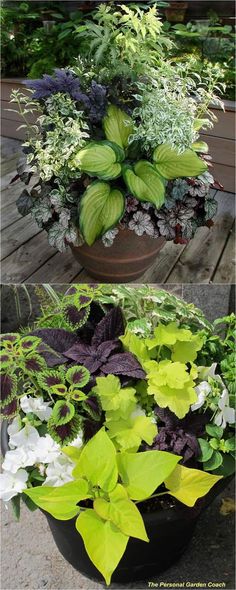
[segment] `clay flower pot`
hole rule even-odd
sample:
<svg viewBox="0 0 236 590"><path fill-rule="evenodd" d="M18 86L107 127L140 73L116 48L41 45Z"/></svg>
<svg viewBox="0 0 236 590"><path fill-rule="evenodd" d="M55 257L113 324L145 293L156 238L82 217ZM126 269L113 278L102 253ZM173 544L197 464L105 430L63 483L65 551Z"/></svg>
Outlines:
<svg viewBox="0 0 236 590"><path fill-rule="evenodd" d="M97 240L92 246L84 245L77 247L70 245L73 254L76 260L85 268L89 275L99 281L111 283L124 283L133 281L142 276L145 271L154 263L159 251L165 243L165 239L161 237L154 239L146 235L141 236L137 236L133 230L125 229L120 231L111 247L105 247L102 240Z"/></svg>
<svg viewBox="0 0 236 590"><path fill-rule="evenodd" d="M179 1L175 2L171 2L169 7L165 10L165 14L166 18L169 22L178 23L180 23L184 21L187 8L188 8L188 2L184 2Z"/></svg>

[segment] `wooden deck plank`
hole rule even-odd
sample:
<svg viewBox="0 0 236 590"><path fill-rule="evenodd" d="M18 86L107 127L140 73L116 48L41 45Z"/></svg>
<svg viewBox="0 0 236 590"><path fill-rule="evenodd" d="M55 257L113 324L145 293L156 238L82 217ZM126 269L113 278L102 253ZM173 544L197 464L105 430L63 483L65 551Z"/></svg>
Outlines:
<svg viewBox="0 0 236 590"><path fill-rule="evenodd" d="M33 283L61 283L59 282L68 283L75 282L74 278L82 267L80 267L79 263L74 259L70 250L65 253L58 252L53 256L35 272L30 276L28 278L28 282Z"/></svg>
<svg viewBox="0 0 236 590"><path fill-rule="evenodd" d="M50 259L55 252L53 248L49 246L46 232L41 231L25 244L21 246L14 252L4 259L1 265L2 277L1 275L2 283L19 283L28 281L28 277L32 275L38 269L49 259ZM63 273L61 277L61 282L64 282Z"/></svg>
<svg viewBox="0 0 236 590"><path fill-rule="evenodd" d="M236 256L235 251L236 253L235 244L235 223L230 232L229 237L215 273L213 279L213 283L219 283L219 284L223 283L234 284L235 282L235 274Z"/></svg>
<svg viewBox="0 0 236 590"><path fill-rule="evenodd" d="M16 206L16 205L15 201L11 203L5 203L1 208L1 230L5 229L6 228L17 221L21 218L21 216Z"/></svg>
<svg viewBox="0 0 236 590"><path fill-rule="evenodd" d="M7 257L13 252L19 248L34 236L38 234L42 234L42 230L38 227L35 221L31 217L25 216L27 217L22 217L17 221L2 231L1 244L1 260Z"/></svg>
<svg viewBox="0 0 236 590"><path fill-rule="evenodd" d="M214 227L210 230L204 226L198 229L194 238L185 249L178 262L166 281L168 283L209 283L212 278L223 250L234 221L234 198L231 194L222 192L217 192L216 198L218 202L218 212L216 218Z"/></svg>
<svg viewBox="0 0 236 590"><path fill-rule="evenodd" d="M17 181L11 185L9 183L1 192L1 208L5 206L6 204L15 203L21 192L25 187L25 186L21 181Z"/></svg>

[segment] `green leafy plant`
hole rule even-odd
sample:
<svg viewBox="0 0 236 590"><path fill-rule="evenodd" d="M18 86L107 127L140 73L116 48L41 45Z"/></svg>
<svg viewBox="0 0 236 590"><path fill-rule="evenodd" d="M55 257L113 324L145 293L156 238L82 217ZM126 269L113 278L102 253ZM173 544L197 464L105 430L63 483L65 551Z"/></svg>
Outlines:
<svg viewBox="0 0 236 590"><path fill-rule="evenodd" d="M116 453L115 447L104 430L100 430L85 446L79 454L73 473L74 481L58 488L52 488L45 486L34 487L25 491L26 495L37 505L48 512L57 519L64 520L77 516L75 524L77 530L83 538L85 548L91 560L104 577L108 586L111 582L111 577L125 551L129 538L134 537L147 542L148 538L143 520L136 504L150 497L164 481L168 493L187 505L192 507L197 499L208 492L220 476L213 476L197 470L193 470L182 467L176 468L179 458L172 454L154 451L135 454L131 453ZM85 508L82 503L86 500L90 500L91 508Z"/></svg>
<svg viewBox="0 0 236 590"><path fill-rule="evenodd" d="M213 471L218 474L221 474L225 476L230 475L234 473L235 455L235 438L232 434L227 438L224 437L224 430L223 428L213 424L208 424L206 427L206 438L199 438L198 440L201 450L201 455L198 460L202 462L204 471Z"/></svg>

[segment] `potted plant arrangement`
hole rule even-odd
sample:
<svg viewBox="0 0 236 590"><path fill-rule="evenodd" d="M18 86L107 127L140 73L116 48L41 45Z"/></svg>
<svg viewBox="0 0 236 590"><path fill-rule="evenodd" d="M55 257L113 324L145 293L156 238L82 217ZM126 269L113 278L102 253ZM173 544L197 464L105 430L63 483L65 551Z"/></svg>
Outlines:
<svg viewBox="0 0 236 590"><path fill-rule="evenodd" d="M24 120L35 111L40 112L36 125L28 125L28 140L23 144L26 155L26 169L21 167L20 177L28 183L33 173L37 175L37 181L30 192L25 189L17 202L19 210L23 215L31 213L38 224L48 232L49 243L62 251L69 244L75 257L85 266L91 276L109 282L126 282L141 276L154 260L165 239L182 243L192 238L200 225L212 225L212 218L216 212L216 203L209 190L214 180L208 169L210 159L206 143L198 140L200 129L214 124L207 104L217 99L213 95L214 83L213 78L196 83L195 77L189 75L185 64L173 65L163 57L163 46L171 44L162 32L162 26L154 7L146 11L121 5L119 9L101 4L93 17L96 24L89 22L78 35L89 42L90 52L87 59L79 60L75 67L62 70L57 69L54 74L26 83L31 91L30 99L19 92L13 92L12 101L17 103Z"/></svg>
<svg viewBox="0 0 236 590"><path fill-rule="evenodd" d="M19 517L21 499L32 510L39 507L46 516L56 543L63 556L77 569L87 576L98 580L126 582L147 578L166 568L182 554L191 537L199 514L224 487L234 472L234 422L233 396L235 392L233 341L235 315L216 320L214 327L208 323L200 311L167 293L144 287L136 289L73 285L54 305L44 308L34 328L2 336L2 415L6 420L2 429L3 471L1 478L1 497L6 502L11 501ZM130 301L136 299L137 314L130 313ZM122 300L122 307L114 304Z"/></svg>

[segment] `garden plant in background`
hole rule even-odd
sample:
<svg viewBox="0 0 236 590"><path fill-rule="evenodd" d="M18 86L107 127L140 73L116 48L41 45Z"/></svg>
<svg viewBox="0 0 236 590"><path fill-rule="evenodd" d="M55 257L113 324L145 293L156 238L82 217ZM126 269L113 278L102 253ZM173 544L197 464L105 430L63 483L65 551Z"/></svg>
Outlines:
<svg viewBox="0 0 236 590"><path fill-rule="evenodd" d="M17 103L27 128L28 138L24 145L27 164L20 167L19 176L28 184L31 179L31 190L25 189L17 202L20 213L25 216L30 212L38 224L48 232L49 244L63 251L69 243L75 256L85 264L99 248L106 259L113 256L122 262L126 248L143 253L148 248L148 264L152 262L166 239L184 243L193 237L198 227L204 225L210 225L218 207L209 189L215 182L208 168L211 162L206 143L199 140L199 130L213 126L214 116L208 108L210 103L221 104L214 94L218 79L217 70L209 70L201 79L193 72L189 73L186 64L174 64L165 58L166 48L171 48L171 42L165 35L155 6L146 10L125 5L113 7L101 4L93 14L93 20L78 28L77 35L83 47L83 58L78 58L76 65L63 69L56 69L53 75L45 74L41 80L28 81L29 92L27 96L17 91L12 92L12 101ZM36 125L27 124L27 115L35 111L39 114ZM119 280L128 279L123 270L119 275ZM147 268L139 268L137 277ZM109 270L104 280L109 280ZM109 245L111 252L104 249Z"/></svg>
<svg viewBox="0 0 236 590"><path fill-rule="evenodd" d="M152 557L154 562L154 573L170 565L183 551L192 533L198 515L234 473L235 372L234 359L235 315L224 317L210 324L199 310L167 293L143 286L137 289L125 287L72 285L63 296L47 288L51 301L44 297L42 312L35 325L18 333L2 334L1 345L2 417L7 420L2 439L5 454L1 479L1 497L6 502L11 501L19 518L21 499L32 511L39 507L46 515L59 549L72 565L89 576L99 579L103 576L107 584L113 579L133 580L143 576ZM135 300L135 312L130 304ZM176 546L176 529L179 537ZM162 538L163 525L166 533Z"/></svg>

